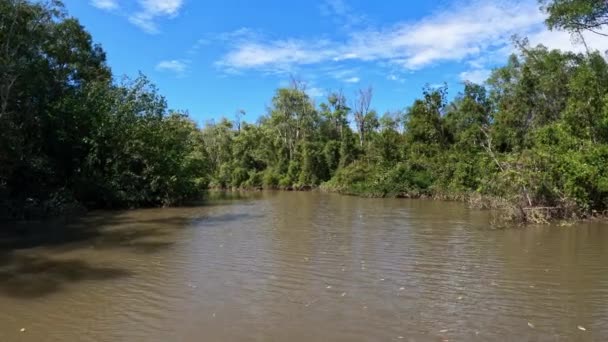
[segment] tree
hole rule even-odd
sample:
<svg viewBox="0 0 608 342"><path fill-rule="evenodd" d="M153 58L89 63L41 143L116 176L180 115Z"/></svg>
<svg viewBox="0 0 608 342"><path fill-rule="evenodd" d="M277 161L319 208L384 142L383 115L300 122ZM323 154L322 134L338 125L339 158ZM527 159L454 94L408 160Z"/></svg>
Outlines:
<svg viewBox="0 0 608 342"><path fill-rule="evenodd" d="M357 127L359 135L359 143L361 147L364 145L366 131L369 125L368 124L371 101L373 96L373 91L371 87L364 89L359 89L357 98L353 106L354 110L354 117Z"/></svg>
<svg viewBox="0 0 608 342"><path fill-rule="evenodd" d="M70 187L80 163L86 158L87 150L82 141L87 139L95 122L95 116L89 114L88 109L78 104L86 102L88 87L94 83L109 84L110 71L105 64L105 54L101 48L93 44L91 37L75 19L67 17L60 2L54 1L33 3L20 0L0 0L0 128L3 132L0 139L0 196L16 203L23 203L26 199L43 200L59 189Z"/></svg>
<svg viewBox="0 0 608 342"><path fill-rule="evenodd" d="M407 112L407 134L409 142L414 144L419 143L438 146L447 142L447 136L443 126L442 116L446 105L447 87L434 88L426 87L423 91L423 99L417 99Z"/></svg>
<svg viewBox="0 0 608 342"><path fill-rule="evenodd" d="M327 98L329 105L323 104L321 105L322 113L327 121L331 124L331 128L334 132L338 134L340 138L343 136L344 129L348 124L348 115L351 109L346 105L346 99L342 92L340 91L331 93Z"/></svg>
<svg viewBox="0 0 608 342"><path fill-rule="evenodd" d="M288 157L290 161L294 160L298 145L301 141L309 138L313 130L317 113L308 95L297 87L291 88L283 88L278 90L273 100L273 108L270 113L269 124L274 127L284 146L288 152Z"/></svg>
<svg viewBox="0 0 608 342"><path fill-rule="evenodd" d="M239 110L235 112L234 119L234 124L238 133L240 133L241 129L242 117L246 114L245 110L241 109L239 109Z"/></svg>
<svg viewBox="0 0 608 342"><path fill-rule="evenodd" d="M112 74L105 61L105 53L75 18L69 17L59 1L34 2L19 0L0 0L0 131L0 208L10 208L0 213L0 218L19 218L57 213L77 202L92 207L159 205L176 203L199 196L208 184L209 163L200 130L185 114L168 110L165 100L144 76L117 84L112 82Z"/></svg>
<svg viewBox="0 0 608 342"><path fill-rule="evenodd" d="M549 15L545 22L550 29L562 29L574 33L579 34L584 31L589 31L604 36L608 35L600 31L604 25L608 24L608 3L604 0L541 0L544 9Z"/></svg>
<svg viewBox="0 0 608 342"><path fill-rule="evenodd" d="M209 121L201 130L186 112L172 111L156 87L144 75L115 82L105 62L105 53L76 19L69 17L58 1L0 0L0 207L0 218L19 218L56 213L68 203L79 203L91 207L126 207L172 205L198 198L209 185L216 187L306 189L319 186L329 190L369 196L432 196L452 198L497 198L522 220L539 221L552 217L588 216L608 210L608 64L600 52L587 50L586 55L531 46L525 38L513 40L518 50L503 67L496 68L484 85L465 83L463 91L449 102L446 87L426 87L406 111L379 115L371 108L372 88L360 89L350 107L342 91L332 92L319 107L306 93L305 83L293 79L291 87L277 89L267 114L254 123L245 123L243 110L236 113L234 120ZM550 27L580 35L585 30L600 33L608 18L606 1L556 0L544 2ZM354 118L354 130L349 126L349 114Z"/></svg>
<svg viewBox="0 0 608 342"><path fill-rule="evenodd" d="M464 92L453 101L445 117L445 124L452 140L459 147L463 149L472 150L480 147L484 138L483 130L489 126L491 121L491 103L488 97L485 87L472 83L465 83Z"/></svg>
<svg viewBox="0 0 608 342"><path fill-rule="evenodd" d="M380 132L374 136L371 151L368 153L372 156L377 158L379 163L386 165L392 165L398 162L401 157L401 147L403 143L402 135L399 133L398 128L400 124L401 113L391 113L387 112L379 119Z"/></svg>

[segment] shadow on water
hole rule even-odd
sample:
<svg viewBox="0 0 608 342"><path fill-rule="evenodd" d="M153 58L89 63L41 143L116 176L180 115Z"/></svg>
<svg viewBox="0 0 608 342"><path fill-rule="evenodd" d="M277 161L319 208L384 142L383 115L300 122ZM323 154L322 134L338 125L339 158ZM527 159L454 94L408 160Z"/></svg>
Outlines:
<svg viewBox="0 0 608 342"><path fill-rule="evenodd" d="M155 253L170 247L175 243L170 236L171 231L186 225L189 219L176 214L146 219L146 214L133 216L127 212L98 212L68 221L64 220L17 223L0 227L0 295L24 299L42 297L62 290L69 284L87 281L103 281L132 276L133 272L124 267L95 261L97 257L87 254L91 251L107 251L113 249L123 249L135 253Z"/></svg>
<svg viewBox="0 0 608 342"><path fill-rule="evenodd" d="M61 260L54 260L40 255L32 256L25 256L12 253L6 253L0 257L0 292L8 296L20 298L38 298L61 290L65 284L92 280L108 280L131 276L131 272L125 269L110 267L94 266L84 261L75 259Z"/></svg>
<svg viewBox="0 0 608 342"><path fill-rule="evenodd" d="M211 214L196 212L186 209L149 209L150 214L145 210L141 210L138 215L129 215L131 212L103 212L95 213L68 221L61 220L19 223L11 225L0 225L0 251L6 251L28 249L39 247L47 247L62 251L87 247L93 247L97 249L129 248L137 252L154 252L170 246L175 242L170 238L177 230L212 225L218 225L262 217L254 214L229 212L218 214Z"/></svg>
<svg viewBox="0 0 608 342"><path fill-rule="evenodd" d="M149 219L138 219L122 216L119 212L113 213L96 213L68 221L62 220L57 220L45 222L30 222L14 224L0 228L0 250L16 250L40 247L51 247L60 249L64 251L85 247L106 248L131 247L136 250L155 252L155 247L169 246L161 243L152 243L151 238L161 239L169 234L167 227L176 227L186 225L189 219L177 216Z"/></svg>
<svg viewBox="0 0 608 342"><path fill-rule="evenodd" d="M95 247L102 248L124 247L128 246L146 252L153 252L170 244L149 241L149 238L163 238L170 234L171 230L190 226L194 223L207 222L217 224L247 218L246 214L227 213L212 215L198 209L230 206L260 197L255 193L225 192L218 191L208 194L204 201L189 203L180 207L143 209L131 211L95 211L83 216L58 218L46 220L8 223L0 223L0 251L41 247L72 247L77 248L82 244L95 243Z"/></svg>
<svg viewBox="0 0 608 342"><path fill-rule="evenodd" d="M224 209L207 211L204 207L196 207L93 212L82 217L33 222L25 222L0 225L0 295L24 299L41 297L63 290L68 284L89 281L103 281L133 276L134 272L127 268L102 262L95 262L97 253L109 253L119 249L128 253L154 254L170 248L179 241L179 230L221 225L231 222L248 219L256 216ZM221 200L216 205L231 205Z"/></svg>

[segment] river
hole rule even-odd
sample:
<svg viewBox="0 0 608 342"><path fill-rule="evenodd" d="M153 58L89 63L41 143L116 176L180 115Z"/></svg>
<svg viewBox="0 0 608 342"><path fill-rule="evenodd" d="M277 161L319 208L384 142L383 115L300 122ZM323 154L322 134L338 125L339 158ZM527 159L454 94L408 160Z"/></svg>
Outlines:
<svg viewBox="0 0 608 342"><path fill-rule="evenodd" d="M492 230L488 212L467 209L459 203L396 199L368 199L313 192L265 192L216 196L203 206L92 213L68 225L44 222L33 228L25 224L21 230L42 228L53 233L50 237L15 241L1 240L0 264L0 341L445 341L604 341L608 339L608 226L597 223L583 223L564 227L548 226Z"/></svg>

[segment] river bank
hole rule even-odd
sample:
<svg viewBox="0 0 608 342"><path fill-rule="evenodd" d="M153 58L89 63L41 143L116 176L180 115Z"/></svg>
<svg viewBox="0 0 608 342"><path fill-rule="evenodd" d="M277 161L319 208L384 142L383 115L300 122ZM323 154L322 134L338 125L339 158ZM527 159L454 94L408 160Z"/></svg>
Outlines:
<svg viewBox="0 0 608 342"><path fill-rule="evenodd" d="M496 227L520 226L541 224L546 225L554 224L560 226L572 225L577 222L604 221L608 220L608 212L585 212L575 207L526 206L525 203L517 203L508 199L471 192L467 193L459 193L442 191L422 192L391 192L387 193L371 191L349 186L336 187L329 181L318 186L280 187L263 188L263 186L253 187L214 188L209 190L219 193L224 192L253 192L270 191L301 192L318 191L365 198L386 198L443 201L448 202L461 202L472 208L491 212L490 223Z"/></svg>
<svg viewBox="0 0 608 342"><path fill-rule="evenodd" d="M575 207L565 207L527 206L523 203L503 198L471 192L426 191L406 192L388 192L375 190L367 185L358 184L337 186L335 182L330 181L317 186L308 185L283 187L275 186L267 188L262 186L250 187L233 187L229 188L215 187L208 188L204 196L196 200L192 200L176 205L160 205L110 208L88 207L67 196L55 196L51 199L43 202L30 201L27 206L22 206L17 210L10 210L11 206L3 206L3 210L0 214L0 222L6 223L33 220L42 220L81 216L92 210L105 209L120 211L128 209L191 206L202 205L210 199L221 199L225 193L246 193L268 191L293 192L303 192L318 191L365 198L387 198L461 202L474 209L486 210L492 213L490 223L496 227L521 226L529 224L545 224L570 225L576 222L591 221L604 221L608 219L608 212L584 212Z"/></svg>

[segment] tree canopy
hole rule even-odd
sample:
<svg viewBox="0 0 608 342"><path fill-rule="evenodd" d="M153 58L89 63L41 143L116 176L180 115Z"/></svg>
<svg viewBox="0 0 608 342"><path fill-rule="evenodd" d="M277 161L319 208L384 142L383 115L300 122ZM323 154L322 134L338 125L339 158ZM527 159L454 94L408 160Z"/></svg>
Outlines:
<svg viewBox="0 0 608 342"><path fill-rule="evenodd" d="M59 1L33 2L18 0L0 0L0 138L0 218L13 218L53 214L67 204L77 202L93 206L109 207L175 203L195 196L205 188L208 174L206 150L202 148L202 133L186 115L169 111L163 98L144 76L115 84L102 47L92 43L92 37L75 18L69 17Z"/></svg>
<svg viewBox="0 0 608 342"><path fill-rule="evenodd" d="M583 31L589 31L603 35L608 35L599 31L604 25L608 24L608 3L604 0L540 0L549 16L546 21L547 25L550 29L560 29L572 32L579 33Z"/></svg>
<svg viewBox="0 0 608 342"><path fill-rule="evenodd" d="M59 1L35 2L20 0L0 0L0 211L0 218L17 218L52 214L75 202L88 207L127 207L174 204L198 198L209 187L259 189L308 189L318 187L330 191L369 196L429 196L458 199L492 199L481 204L510 203L520 218L542 220L552 217L588 216L608 210L608 62L597 50L581 54L528 45L526 40L518 41L519 52L511 56L502 67L496 68L483 84L464 83L462 91L450 98L447 86L423 88L421 96L404 109L380 115L374 108L372 87L359 90L350 99L341 91L333 91L319 105L308 96L301 82L276 90L269 110L254 123L242 122L240 110L233 121L226 119L208 123L201 128L184 113L170 110L165 100L146 77L115 79L106 63L105 53L76 19L69 17ZM579 33L582 29L597 32L606 22L607 2L588 0L543 1L549 27Z"/></svg>

